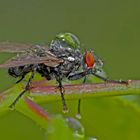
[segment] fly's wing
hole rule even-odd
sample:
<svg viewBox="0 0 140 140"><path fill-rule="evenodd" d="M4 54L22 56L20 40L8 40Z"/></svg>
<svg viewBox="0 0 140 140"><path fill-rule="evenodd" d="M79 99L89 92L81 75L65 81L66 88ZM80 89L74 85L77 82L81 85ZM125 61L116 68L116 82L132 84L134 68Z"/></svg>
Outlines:
<svg viewBox="0 0 140 140"><path fill-rule="evenodd" d="M43 47L37 45L29 44L13 43L7 42L3 42L1 43L0 44L0 52L7 52L16 53L20 52L20 53L28 51L27 52L29 53L25 53L25 55L21 55L20 57L20 55L14 59L11 59L2 64L0 64L0 68L4 68L20 66L31 64L38 64L43 63L47 65L47 66L54 67L58 66L59 64L63 62L63 60L61 59L59 59L54 55L47 50L47 46L43 46ZM45 51L45 56L43 57L35 57L35 56L30 54L29 52L31 52L35 51L37 50L41 50Z"/></svg>
<svg viewBox="0 0 140 140"><path fill-rule="evenodd" d="M63 63L63 60L58 58L54 55L48 51L49 52L45 52L45 56L43 57L36 56L36 57L32 55L26 55L19 57L21 56L14 58L16 59L11 59L2 64L0 64L0 68L4 68L13 67L22 66L30 64L38 64L43 63L48 66L52 67L56 67L57 66L61 63Z"/></svg>
<svg viewBox="0 0 140 140"><path fill-rule="evenodd" d="M3 42L1 43L0 44L0 52L9 52L14 53L23 52L27 49L31 48L33 45L31 44L27 44L13 43L7 42Z"/></svg>
<svg viewBox="0 0 140 140"><path fill-rule="evenodd" d="M25 44L19 43L5 42L1 42L0 45L0 52L6 52L15 53L24 52L28 49L36 47L36 45L32 44ZM42 47L46 47L48 46L44 46Z"/></svg>

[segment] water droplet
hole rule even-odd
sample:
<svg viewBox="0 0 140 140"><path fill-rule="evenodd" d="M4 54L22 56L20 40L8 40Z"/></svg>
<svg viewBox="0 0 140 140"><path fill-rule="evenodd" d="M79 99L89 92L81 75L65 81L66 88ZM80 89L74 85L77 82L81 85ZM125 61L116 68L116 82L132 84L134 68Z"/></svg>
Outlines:
<svg viewBox="0 0 140 140"><path fill-rule="evenodd" d="M83 126L80 122L80 121L77 120L77 119L70 117L72 118L66 118L66 120L70 128L72 129L75 136L80 138L84 138L85 136L85 130Z"/></svg>

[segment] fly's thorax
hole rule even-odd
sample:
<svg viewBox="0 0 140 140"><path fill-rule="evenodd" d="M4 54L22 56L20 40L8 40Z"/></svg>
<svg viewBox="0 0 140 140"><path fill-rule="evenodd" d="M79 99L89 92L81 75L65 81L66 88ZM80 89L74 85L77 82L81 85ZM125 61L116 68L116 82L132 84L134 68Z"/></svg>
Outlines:
<svg viewBox="0 0 140 140"><path fill-rule="evenodd" d="M74 54L64 55L63 57L64 63L62 63L62 64L58 66L60 72L65 76L67 76L69 73L77 71L79 68L80 66L81 68L82 62L82 57L80 53L79 52L77 56L77 52L72 53Z"/></svg>
<svg viewBox="0 0 140 140"><path fill-rule="evenodd" d="M82 58L80 50L80 42L78 38L73 34L69 33L61 33L57 35L56 35L55 39L50 43L50 51L59 58L63 59L65 61L58 67L60 67L60 71L62 71L62 73L68 73L72 71L77 70L81 65L81 58Z"/></svg>

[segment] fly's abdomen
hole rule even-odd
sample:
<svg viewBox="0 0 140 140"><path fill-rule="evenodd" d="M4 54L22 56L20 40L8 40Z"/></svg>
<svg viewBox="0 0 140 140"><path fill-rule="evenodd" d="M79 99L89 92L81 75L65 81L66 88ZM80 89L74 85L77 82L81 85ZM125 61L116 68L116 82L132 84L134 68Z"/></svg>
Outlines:
<svg viewBox="0 0 140 140"><path fill-rule="evenodd" d="M42 75L41 76L46 78L47 80L51 80L51 75L50 68L43 64L39 64L41 65L38 65L37 70L38 73Z"/></svg>
<svg viewBox="0 0 140 140"><path fill-rule="evenodd" d="M31 65L27 66L29 65L25 66L13 67L10 67L8 70L9 75L10 75L16 78L17 77L23 76L24 75L28 73L32 70L32 66Z"/></svg>
<svg viewBox="0 0 140 140"><path fill-rule="evenodd" d="M12 67L8 69L8 71L9 75L10 75L16 78L17 77L21 76L23 71L23 68L19 67Z"/></svg>

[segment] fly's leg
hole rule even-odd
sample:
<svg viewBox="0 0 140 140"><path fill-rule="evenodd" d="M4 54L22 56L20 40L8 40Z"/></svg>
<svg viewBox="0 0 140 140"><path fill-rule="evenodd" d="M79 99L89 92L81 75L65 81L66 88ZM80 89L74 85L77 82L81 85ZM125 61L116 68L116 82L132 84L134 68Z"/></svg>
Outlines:
<svg viewBox="0 0 140 140"><path fill-rule="evenodd" d="M68 110L64 96L65 89L64 88L62 85L62 81L60 77L58 79L57 77L58 85L59 83L58 87L60 91L61 95L62 103L63 107L63 111L64 113L68 112Z"/></svg>
<svg viewBox="0 0 140 140"><path fill-rule="evenodd" d="M22 91L16 98L13 102L9 107L10 108L14 108L14 106L15 106L17 102L27 90L26 89Z"/></svg>
<svg viewBox="0 0 140 140"><path fill-rule="evenodd" d="M76 117L79 119L81 119L81 99L78 99L77 114ZM87 79L87 76L84 76L84 79L82 83L85 84Z"/></svg>
<svg viewBox="0 0 140 140"><path fill-rule="evenodd" d="M119 80L111 80L107 78L101 76L95 73L97 72L95 70L95 72L91 70L93 69L88 69L88 70L82 72L76 73L72 73L68 75L68 79L71 80L76 80L84 77L89 74L91 74L101 79L106 82L113 83L117 83L124 84L128 85L129 83L129 81Z"/></svg>
<svg viewBox="0 0 140 140"><path fill-rule="evenodd" d="M89 72L91 71L86 70L85 71L76 73L71 73L68 75L68 79L71 80L77 80L82 78L91 73Z"/></svg>
<svg viewBox="0 0 140 140"><path fill-rule="evenodd" d="M78 114L80 114L80 110L81 100L80 98L78 101Z"/></svg>
<svg viewBox="0 0 140 140"><path fill-rule="evenodd" d="M78 99L78 101L77 112L76 117L79 119L81 119L81 99Z"/></svg>
<svg viewBox="0 0 140 140"><path fill-rule="evenodd" d="M76 117L79 119L81 119L81 99L78 99L78 102L77 113ZM85 74L84 79L82 83L85 84L87 80L87 76Z"/></svg>
<svg viewBox="0 0 140 140"><path fill-rule="evenodd" d="M76 117L79 119L81 119L81 99L78 99L77 114ZM85 84L87 79L87 76L84 76L84 79L82 83Z"/></svg>
<svg viewBox="0 0 140 140"><path fill-rule="evenodd" d="M86 75L90 74L89 73L88 71L82 71L84 72L74 73L69 74L68 79L71 80L75 80L80 79L84 77L83 83L87 82L86 81ZM81 105L81 99L78 99L78 102L77 113L76 117L79 119L81 119L80 111Z"/></svg>
<svg viewBox="0 0 140 140"><path fill-rule="evenodd" d="M34 76L35 72L35 70L33 70L28 82L24 90L20 93L9 107L12 108L16 105L17 101L21 98L24 93L30 89L30 85Z"/></svg>
<svg viewBox="0 0 140 140"><path fill-rule="evenodd" d="M77 114L76 117L79 119L81 119L81 99L78 99ZM84 76L84 79L82 83L85 84L87 79L87 76Z"/></svg>
<svg viewBox="0 0 140 140"><path fill-rule="evenodd" d="M16 80L16 84L20 82L24 79L26 74L27 74L28 71L31 71L31 67L29 66L24 66L21 72L19 74L18 72L15 74L22 77L17 81ZM21 74L22 74L22 75L21 76Z"/></svg>
<svg viewBox="0 0 140 140"><path fill-rule="evenodd" d="M87 76L84 76L84 79L82 83L85 84L87 80Z"/></svg>
<svg viewBox="0 0 140 140"><path fill-rule="evenodd" d="M92 74L102 80L109 83L115 83L128 85L129 83L129 79L128 81L122 80L111 80L107 78L101 76L93 72Z"/></svg>
<svg viewBox="0 0 140 140"><path fill-rule="evenodd" d="M89 69L90 70L86 70L82 72L76 73L72 73L68 75L68 79L71 80L75 80L80 79L84 77L86 77L86 75L91 74L92 74L97 77L101 79L106 82L115 83L123 84L128 85L129 83L129 81L119 80L111 80L103 77L97 74L95 73L97 72L93 72L93 71ZM78 102L78 114L77 115L79 119L80 117L79 118L80 115L80 109L81 99L79 99ZM85 78L84 81L86 80Z"/></svg>
<svg viewBox="0 0 140 140"><path fill-rule="evenodd" d="M25 78L25 74L23 74L21 78L17 81L16 80L16 84L20 82Z"/></svg>

